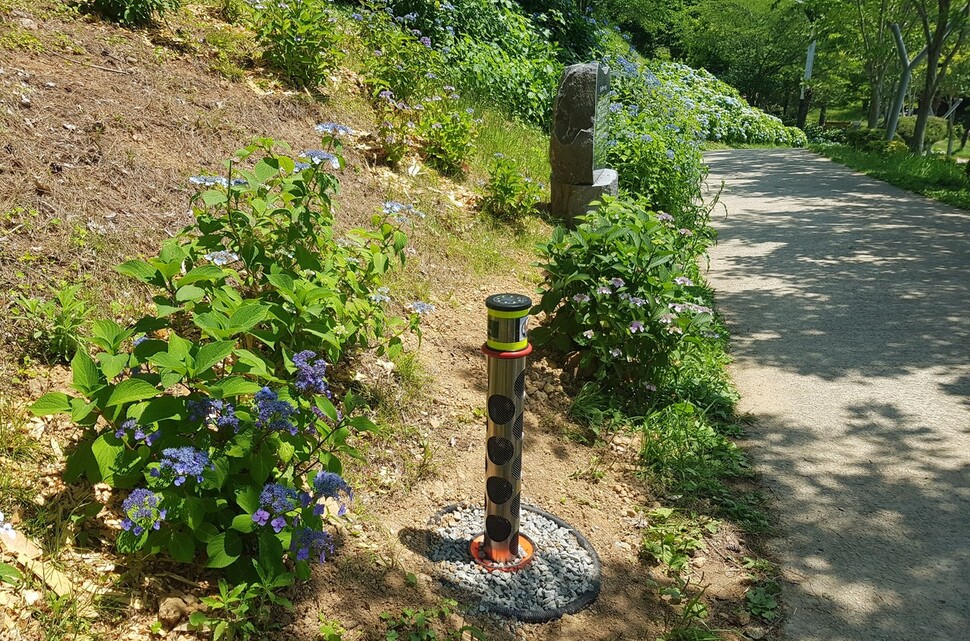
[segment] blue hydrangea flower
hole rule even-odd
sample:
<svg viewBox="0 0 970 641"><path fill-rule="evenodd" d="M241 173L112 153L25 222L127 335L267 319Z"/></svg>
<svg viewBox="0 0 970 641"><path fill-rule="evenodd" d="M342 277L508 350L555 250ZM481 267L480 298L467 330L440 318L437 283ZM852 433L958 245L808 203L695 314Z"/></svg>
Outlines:
<svg viewBox="0 0 970 641"><path fill-rule="evenodd" d="M573 296L573 301L577 303L582 303L589 302L590 298L589 295L580 293Z"/></svg>
<svg viewBox="0 0 970 641"><path fill-rule="evenodd" d="M426 47L430 48L432 45L431 39L429 37L425 36L420 38L419 42Z"/></svg>
<svg viewBox="0 0 970 641"><path fill-rule="evenodd" d="M612 293L612 289L608 286L603 285L605 286L600 286L596 289L596 293L602 295L608 295Z"/></svg>
<svg viewBox="0 0 970 641"><path fill-rule="evenodd" d="M308 349L295 354L292 361L297 368L297 377L294 385L301 394L329 394L329 388L326 380L327 362L322 358L314 360L317 355Z"/></svg>
<svg viewBox="0 0 970 641"><path fill-rule="evenodd" d="M328 554L332 554L334 550L333 540L330 534L324 531L319 531L304 527L293 532L290 548L291 552L295 552L297 560L308 560L312 557L317 559L320 563L324 563Z"/></svg>
<svg viewBox="0 0 970 641"><path fill-rule="evenodd" d="M353 131L350 127L332 122L317 124L315 130L319 133L333 135L348 135L353 133Z"/></svg>
<svg viewBox="0 0 970 641"><path fill-rule="evenodd" d="M625 281L621 278L618 277L611 279L608 281L611 286L615 288L619 288L625 285Z"/></svg>
<svg viewBox="0 0 970 641"><path fill-rule="evenodd" d="M261 526L269 523L277 534L288 524L285 515L290 512L305 506L309 503L309 496L303 496L293 488L277 483L270 483L265 485L259 497L259 507L252 515L253 522Z"/></svg>
<svg viewBox="0 0 970 641"><path fill-rule="evenodd" d="M159 508L161 496L145 488L139 488L132 491L130 495L123 501L122 508L126 516L121 523L124 530L131 531L135 536L139 536L148 529L160 530L161 522L165 519L167 511Z"/></svg>
<svg viewBox="0 0 970 641"><path fill-rule="evenodd" d="M301 158L306 158L312 165L319 165L325 162L329 163L333 169L340 169L340 161L336 156L328 152L320 150L308 150L301 153Z"/></svg>
<svg viewBox="0 0 970 641"><path fill-rule="evenodd" d="M660 212L657 216L658 221L667 222L674 222L674 217L668 213L664 212Z"/></svg>
<svg viewBox="0 0 970 641"><path fill-rule="evenodd" d="M234 262L239 260L239 256L235 253L224 250L219 250L221 251L212 252L204 256L205 259L218 266L223 266L229 263Z"/></svg>
<svg viewBox="0 0 970 641"><path fill-rule="evenodd" d="M631 333L644 332L644 327L642 322L636 320L631 323L629 328Z"/></svg>
<svg viewBox="0 0 970 641"><path fill-rule="evenodd" d="M328 498L339 499L341 494L345 494L352 501L353 495L352 489L346 481L339 475L333 472L321 471L314 478L312 484L317 498Z"/></svg>
<svg viewBox="0 0 970 641"><path fill-rule="evenodd" d="M688 277L682 276L674 278L674 282L679 285L686 286L692 286L693 282Z"/></svg>
<svg viewBox="0 0 970 641"><path fill-rule="evenodd" d="M174 476L174 486L181 486L190 477L194 477L199 484L203 481L203 473L206 468L212 469L216 466L211 462L208 454L190 446L176 448L167 448L162 451L163 457L160 463L160 468L152 468L152 476L160 477L163 472L168 471Z"/></svg>
<svg viewBox="0 0 970 641"><path fill-rule="evenodd" d="M415 301L407 305L407 309L422 316L435 312L435 306L432 304L419 301Z"/></svg>
<svg viewBox="0 0 970 641"><path fill-rule="evenodd" d="M286 431L295 436L299 429L290 419L298 410L285 400L280 400L277 394L267 387L263 387L254 397L257 413L256 426L263 428L267 428L273 431Z"/></svg>
<svg viewBox="0 0 970 641"><path fill-rule="evenodd" d="M200 175L198 176L193 176L189 178L189 183L202 186L216 186L229 187L229 181L225 177L217 176L210 176Z"/></svg>
<svg viewBox="0 0 970 641"><path fill-rule="evenodd" d="M198 400L188 400L187 407L190 421L202 421L214 425L218 428L231 428L235 434L239 429L239 420L235 413L235 408L231 403L218 399L205 398Z"/></svg>
<svg viewBox="0 0 970 641"><path fill-rule="evenodd" d="M143 443L149 446L151 446L160 434L157 430L149 433L145 432L143 427L139 425L135 419L128 419L119 426L114 433L117 438L123 439L130 434L134 441Z"/></svg>
<svg viewBox="0 0 970 641"><path fill-rule="evenodd" d="M5 521L5 515L0 511L0 534L4 535L12 540L16 538L16 533L13 528L11 524Z"/></svg>

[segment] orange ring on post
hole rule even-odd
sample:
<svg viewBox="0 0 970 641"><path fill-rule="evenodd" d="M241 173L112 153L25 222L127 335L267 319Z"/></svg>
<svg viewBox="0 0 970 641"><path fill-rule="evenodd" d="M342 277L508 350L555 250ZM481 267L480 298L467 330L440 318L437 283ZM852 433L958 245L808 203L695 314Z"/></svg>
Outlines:
<svg viewBox="0 0 970 641"><path fill-rule="evenodd" d="M514 564L499 564L488 558L485 552L484 534L478 535L471 540L469 547L470 554L475 562L489 571L514 572L524 569L532 563L535 553L535 544L529 537L520 531L518 535L518 543L520 548L524 553L520 561Z"/></svg>
<svg viewBox="0 0 970 641"><path fill-rule="evenodd" d="M491 348L486 343L482 346L481 350L485 355L496 358L505 359L513 359L525 357L532 353L533 348L530 342L527 347L521 350L509 352L495 350Z"/></svg>

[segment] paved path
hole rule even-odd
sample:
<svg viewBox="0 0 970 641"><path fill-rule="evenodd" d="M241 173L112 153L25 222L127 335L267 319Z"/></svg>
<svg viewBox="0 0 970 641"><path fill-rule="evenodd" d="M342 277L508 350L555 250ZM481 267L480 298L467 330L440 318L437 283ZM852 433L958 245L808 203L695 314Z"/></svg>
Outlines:
<svg viewBox="0 0 970 641"><path fill-rule="evenodd" d="M785 596L789 611L784 626L788 641L970 641L970 214L861 176L804 150L734 150L708 154L710 185L726 184L721 200L727 207L714 214L720 243L712 252L710 275L734 335L734 376L743 398L740 408L757 419L749 437L749 452L768 486L781 533L773 545L786 567Z"/></svg>

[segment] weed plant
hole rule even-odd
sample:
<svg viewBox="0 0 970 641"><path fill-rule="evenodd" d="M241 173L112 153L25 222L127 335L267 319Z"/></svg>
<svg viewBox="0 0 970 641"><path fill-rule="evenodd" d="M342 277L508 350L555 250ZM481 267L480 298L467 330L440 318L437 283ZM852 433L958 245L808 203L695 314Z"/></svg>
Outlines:
<svg viewBox="0 0 970 641"><path fill-rule="evenodd" d="M58 287L49 288L50 298L29 297L22 294L14 294L14 318L25 328L33 348L29 351L49 361L56 362L68 362L81 344L83 335L88 324L90 308L81 293L84 287L83 282L70 285L63 283Z"/></svg>
<svg viewBox="0 0 970 641"><path fill-rule="evenodd" d="M835 161L846 165L856 170L899 187L949 204L964 209L970 209L970 181L963 170L965 166L958 165L952 160L936 154L924 155L914 155L903 149L895 153L886 153L878 151L869 151L841 145L820 145L812 148Z"/></svg>
<svg viewBox="0 0 970 641"><path fill-rule="evenodd" d="M529 214L534 213L543 193L544 186L523 175L513 161L507 158L502 153L497 153L489 173L489 179L483 189L483 194L479 202L481 210L496 219L509 223L518 223Z"/></svg>
<svg viewBox="0 0 970 641"><path fill-rule="evenodd" d="M257 41L263 48L262 58L272 67L283 73L293 85L301 89L314 90L324 83L329 72L337 66L342 58L342 39L337 29L336 14L326 0L273 0L258 5L255 11L255 28Z"/></svg>

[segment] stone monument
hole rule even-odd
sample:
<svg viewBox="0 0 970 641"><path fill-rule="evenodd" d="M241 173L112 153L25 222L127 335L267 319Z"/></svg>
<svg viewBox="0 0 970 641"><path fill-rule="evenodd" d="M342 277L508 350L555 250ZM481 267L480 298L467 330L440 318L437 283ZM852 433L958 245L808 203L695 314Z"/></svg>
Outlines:
<svg viewBox="0 0 970 641"><path fill-rule="evenodd" d="M604 194L617 195L618 178L617 171L603 167L609 100L609 68L599 63L586 63L568 66L563 73L555 99L550 147L551 181L551 213L571 227L575 226L575 219L590 211L590 203L601 198Z"/></svg>

